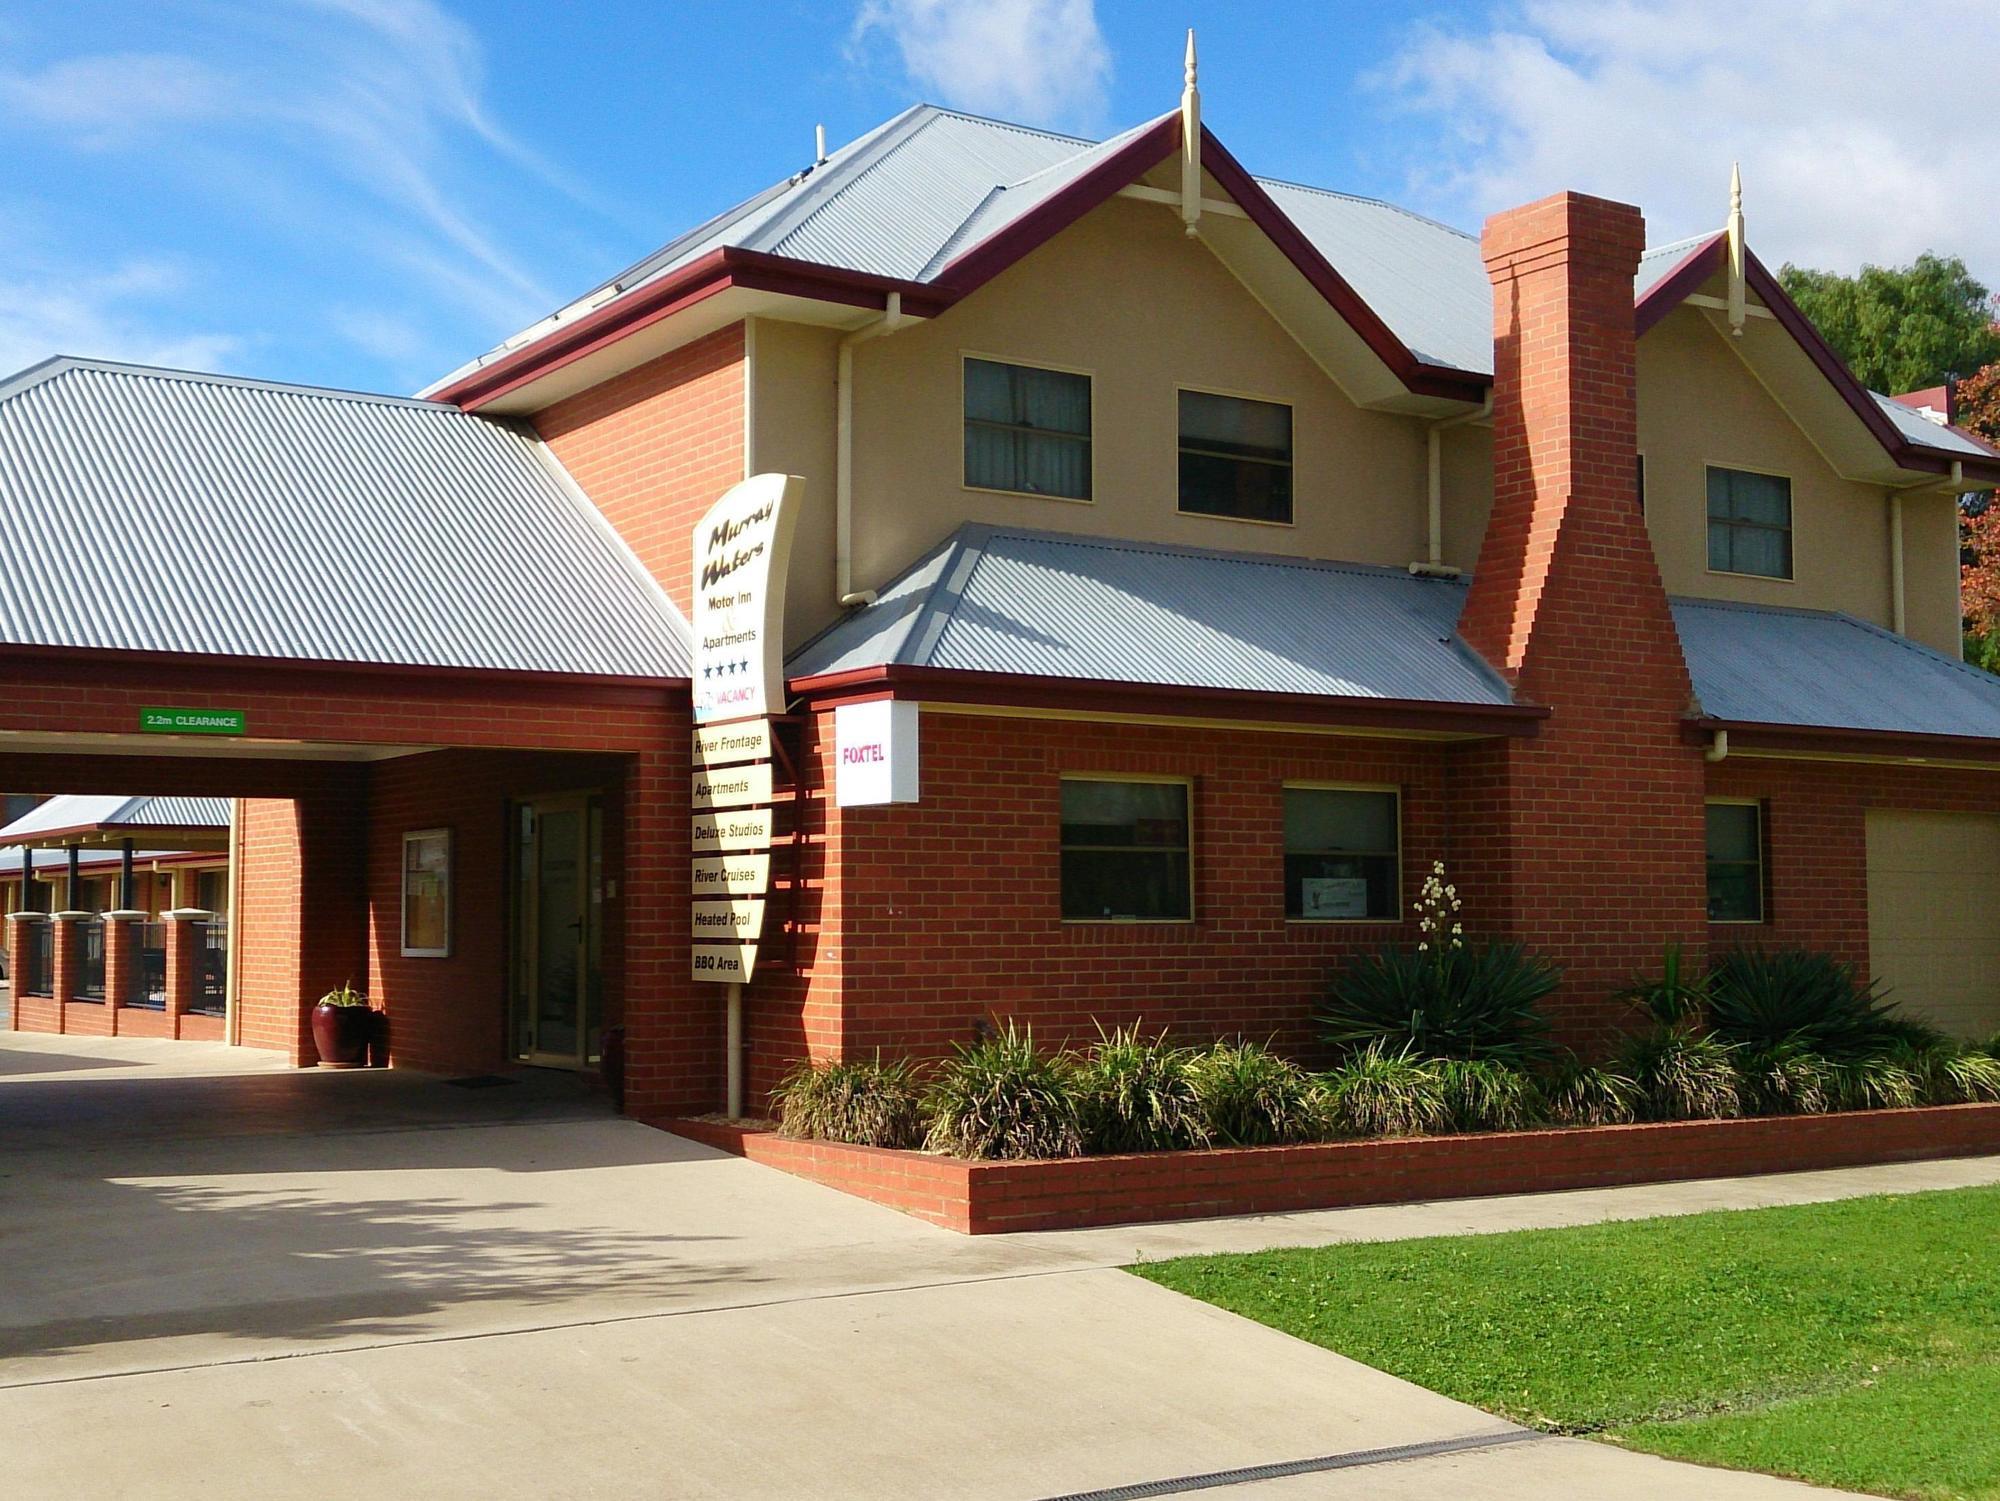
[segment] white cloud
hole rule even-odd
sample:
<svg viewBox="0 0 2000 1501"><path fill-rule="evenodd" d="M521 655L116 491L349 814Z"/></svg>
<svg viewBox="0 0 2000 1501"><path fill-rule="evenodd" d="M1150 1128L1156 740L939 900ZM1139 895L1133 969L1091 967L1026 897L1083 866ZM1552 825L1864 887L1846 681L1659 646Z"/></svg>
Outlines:
<svg viewBox="0 0 2000 1501"><path fill-rule="evenodd" d="M851 36L856 49L879 34L892 42L910 81L946 105L1041 125L1065 121L1095 123L1104 111L1111 63L1092 0L864 0Z"/></svg>
<svg viewBox="0 0 2000 1501"><path fill-rule="evenodd" d="M10 253L0 274L0 373L11 372L59 353L207 370L228 370L244 349L244 340L230 332L164 329L150 304L185 287L189 278L182 269L157 261L127 261L100 273L64 277L50 268L25 266Z"/></svg>
<svg viewBox="0 0 2000 1501"><path fill-rule="evenodd" d="M1962 255L1988 285L2000 284L1992 205L2000 199L2000 160L1976 122L2000 49L2000 7L1968 4L1901 10L1869 0L1801 0L1783 5L1711 0L1524 0L1475 25L1418 27L1391 65L1373 80L1401 110L1433 126L1410 151L1411 192L1433 211L1462 222L1565 188L1639 203L1654 244L1720 227L1726 215L1730 162L1742 161L1751 244L1765 258L1850 271L1863 262L1904 263L1926 249Z"/></svg>
<svg viewBox="0 0 2000 1501"><path fill-rule="evenodd" d="M152 53L116 53L70 58L55 63L38 73L0 72L0 107L21 119L77 132L86 143L102 145L167 122L211 117L227 109L228 80L206 65L181 55Z"/></svg>

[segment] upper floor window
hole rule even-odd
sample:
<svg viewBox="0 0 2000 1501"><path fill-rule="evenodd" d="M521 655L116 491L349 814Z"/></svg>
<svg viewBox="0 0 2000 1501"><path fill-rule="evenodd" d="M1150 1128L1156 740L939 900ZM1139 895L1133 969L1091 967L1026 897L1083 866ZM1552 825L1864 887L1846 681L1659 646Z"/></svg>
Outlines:
<svg viewBox="0 0 2000 1501"><path fill-rule="evenodd" d="M1786 579L1793 578L1791 481L1786 477L1710 466L1706 471L1710 570Z"/></svg>
<svg viewBox="0 0 2000 1501"><path fill-rule="evenodd" d="M1398 793L1388 789L1287 786L1283 789L1285 846L1286 917L1324 921L1395 920L1400 916L1400 850Z"/></svg>
<svg viewBox="0 0 2000 1501"><path fill-rule="evenodd" d="M1065 775L1061 783L1061 912L1068 920L1189 920L1193 916L1189 800L1190 785L1184 781L1134 781Z"/></svg>
<svg viewBox="0 0 2000 1501"><path fill-rule="evenodd" d="M1083 500L1091 499L1091 381L1082 374L969 358L964 361L965 483L968 487Z"/></svg>
<svg viewBox="0 0 2000 1501"><path fill-rule="evenodd" d="M1286 524L1292 521L1293 424L1291 407L1282 404L1183 389L1179 394L1179 506L1180 512Z"/></svg>

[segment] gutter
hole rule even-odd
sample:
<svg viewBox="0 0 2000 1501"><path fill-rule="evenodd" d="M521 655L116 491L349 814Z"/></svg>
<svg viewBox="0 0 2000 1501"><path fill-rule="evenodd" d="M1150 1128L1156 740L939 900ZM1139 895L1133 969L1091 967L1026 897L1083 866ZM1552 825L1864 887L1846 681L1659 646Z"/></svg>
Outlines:
<svg viewBox="0 0 2000 1501"><path fill-rule="evenodd" d="M1683 738L1708 750L1720 743L1728 754L1762 754L1768 756L1849 757L1920 764L1936 762L1978 763L2000 769L2000 737L1988 737L1873 729L1796 725L1743 721L1728 721L1704 717L1684 720Z"/></svg>
<svg viewBox="0 0 2000 1501"><path fill-rule="evenodd" d="M1491 418L1494 405L1494 391L1489 387L1481 404L1477 409L1428 424L1426 428L1428 548L1426 562L1409 564L1409 573L1420 576L1456 578L1462 574L1462 570L1444 564L1442 556L1442 433L1447 430Z"/></svg>

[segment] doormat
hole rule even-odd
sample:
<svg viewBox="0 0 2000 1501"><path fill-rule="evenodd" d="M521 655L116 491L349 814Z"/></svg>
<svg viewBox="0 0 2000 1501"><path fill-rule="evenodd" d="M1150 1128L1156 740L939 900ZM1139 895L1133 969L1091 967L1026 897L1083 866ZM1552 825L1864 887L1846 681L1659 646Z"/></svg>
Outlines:
<svg viewBox="0 0 2000 1501"><path fill-rule="evenodd" d="M450 1086L468 1089L481 1089L518 1084L518 1080L512 1077L493 1074L484 1074L444 1080L443 1082Z"/></svg>

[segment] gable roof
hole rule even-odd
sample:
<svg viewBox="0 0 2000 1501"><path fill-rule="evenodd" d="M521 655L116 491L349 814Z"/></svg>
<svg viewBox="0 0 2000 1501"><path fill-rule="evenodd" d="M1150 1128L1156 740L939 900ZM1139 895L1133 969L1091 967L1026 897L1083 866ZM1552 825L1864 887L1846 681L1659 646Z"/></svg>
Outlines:
<svg viewBox="0 0 2000 1501"><path fill-rule="evenodd" d="M2000 752L2000 677L1885 629L1842 613L1680 598L1671 605L1703 718L1721 725L1898 737L1922 736L1954 741L1988 740Z"/></svg>
<svg viewBox="0 0 2000 1501"><path fill-rule="evenodd" d="M28 839L84 834L121 835L127 832L227 830L230 822L230 800L212 797L166 796L62 795L53 797L0 829L0 846Z"/></svg>
<svg viewBox="0 0 2000 1501"><path fill-rule="evenodd" d="M655 681L688 677L688 629L656 584L535 438L510 426L428 402L60 357L0 385L0 647L100 650Z"/></svg>
<svg viewBox="0 0 2000 1501"><path fill-rule="evenodd" d="M875 603L843 619L795 652L787 668L796 692L856 681L933 681L950 674L1091 690L1107 685L1393 707L1422 718L1424 708L1473 710L1490 720L1538 713L1515 706L1507 685L1455 633L1466 586L1389 569L969 523L884 589Z"/></svg>

